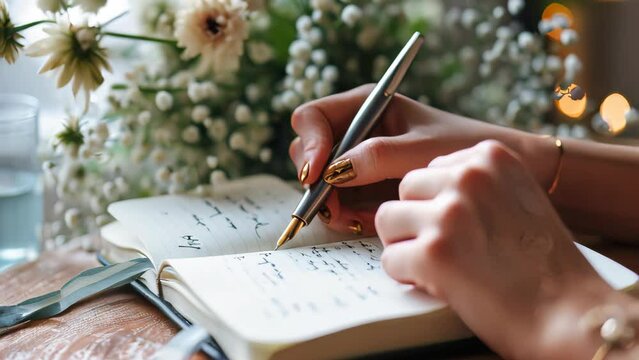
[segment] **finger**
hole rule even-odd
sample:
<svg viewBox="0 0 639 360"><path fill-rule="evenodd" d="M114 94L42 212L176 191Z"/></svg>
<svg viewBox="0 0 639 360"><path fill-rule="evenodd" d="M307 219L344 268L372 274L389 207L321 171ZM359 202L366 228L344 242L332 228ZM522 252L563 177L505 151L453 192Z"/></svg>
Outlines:
<svg viewBox="0 0 639 360"><path fill-rule="evenodd" d="M425 261L420 243L417 239L413 239L392 244L385 247L382 256L382 265L387 274L392 278L399 282L407 284L418 284L418 275L424 272L424 263Z"/></svg>
<svg viewBox="0 0 639 360"><path fill-rule="evenodd" d="M410 139L410 134L391 137L378 137L369 139L357 145L328 166L324 174L324 180L335 186L342 187L352 187L376 183L388 179L400 179L409 171L415 168L415 163L420 164L420 161L416 161L415 156L421 156L421 152Z"/></svg>
<svg viewBox="0 0 639 360"><path fill-rule="evenodd" d="M478 151L475 146L468 148L464 149L445 155L439 156L433 159L428 165L429 168L438 168L456 166L461 164L467 161L477 155Z"/></svg>
<svg viewBox="0 0 639 360"><path fill-rule="evenodd" d="M421 230L433 224L433 219L437 217L435 211L428 201L390 201L381 205L376 214L375 219L375 225L376 231L385 246L401 241L417 238Z"/></svg>
<svg viewBox="0 0 639 360"><path fill-rule="evenodd" d="M333 146L337 139L342 137L356 113L370 91L370 87L363 86L343 93L330 96L304 104L294 111L291 122L294 130L302 140L304 155L303 163L309 162L309 171L305 184L311 184L317 181L330 155Z"/></svg>
<svg viewBox="0 0 639 360"><path fill-rule="evenodd" d="M433 199L446 188L448 187L452 180L453 176L450 168L441 167L431 168L430 167L411 171L404 176L399 186L399 196L400 200L428 200Z"/></svg>
<svg viewBox="0 0 639 360"><path fill-rule="evenodd" d="M371 236L376 234L375 229L374 222L376 207L364 209L355 209L345 205L340 201L338 192L333 192L319 213L318 216L328 227L336 231L344 233L350 233L356 235Z"/></svg>
<svg viewBox="0 0 639 360"><path fill-rule="evenodd" d="M291 143L289 147L289 155L295 166L297 170L298 178L301 171L304 165L304 158L303 147L302 142L300 137L296 137Z"/></svg>

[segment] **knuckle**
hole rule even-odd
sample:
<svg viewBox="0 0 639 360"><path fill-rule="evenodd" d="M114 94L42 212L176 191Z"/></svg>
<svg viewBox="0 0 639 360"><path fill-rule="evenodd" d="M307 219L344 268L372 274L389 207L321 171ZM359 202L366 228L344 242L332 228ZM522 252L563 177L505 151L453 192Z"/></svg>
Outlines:
<svg viewBox="0 0 639 360"><path fill-rule="evenodd" d="M398 188L399 196L401 200L411 199L419 185L422 174L422 170L421 169L417 170L413 170L407 173L404 177L400 183Z"/></svg>
<svg viewBox="0 0 639 360"><path fill-rule="evenodd" d="M453 225L461 219L468 217L469 213L469 209L465 201L463 201L462 196L454 195L449 197L447 201L446 200L442 206L441 215L441 226L445 229L451 229L451 224Z"/></svg>
<svg viewBox="0 0 639 360"><path fill-rule="evenodd" d="M457 184L458 189L462 191L469 192L479 191L488 187L492 180L492 176L487 166L482 165L472 164L473 165L468 165L462 168L458 175Z"/></svg>
<svg viewBox="0 0 639 360"><path fill-rule="evenodd" d="M425 260L425 263L435 265L449 258L450 254L450 240L442 232L438 232L427 235L421 235L419 241L420 251Z"/></svg>
<svg viewBox="0 0 639 360"><path fill-rule="evenodd" d="M393 146L388 139L380 138L372 138L367 140L362 143L362 153L368 155L369 162L366 166L373 171L379 171L384 165L384 159L386 159L391 147Z"/></svg>
<svg viewBox="0 0 639 360"><path fill-rule="evenodd" d="M500 142L493 140L487 140L480 143L480 147L484 155L489 163L493 165L499 165L509 161L512 159L512 155L506 146Z"/></svg>

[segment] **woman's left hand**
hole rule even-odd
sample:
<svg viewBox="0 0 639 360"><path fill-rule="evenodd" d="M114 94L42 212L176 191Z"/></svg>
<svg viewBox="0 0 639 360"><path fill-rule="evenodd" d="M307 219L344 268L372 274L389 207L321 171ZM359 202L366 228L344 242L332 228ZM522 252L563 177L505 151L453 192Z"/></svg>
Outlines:
<svg viewBox="0 0 639 360"><path fill-rule="evenodd" d="M409 283L447 302L476 335L506 358L530 358L532 354L539 358L555 358L570 354L571 358L590 358L601 343L595 335L579 332L577 324L583 313L614 295L614 291L600 278L574 245L572 237L553 208L547 196L514 152L494 141L485 141L473 147L434 159L428 167L408 173L399 185L400 201L385 202L379 209L375 219L376 229L385 246L382 259L384 268L390 276L401 282Z"/></svg>

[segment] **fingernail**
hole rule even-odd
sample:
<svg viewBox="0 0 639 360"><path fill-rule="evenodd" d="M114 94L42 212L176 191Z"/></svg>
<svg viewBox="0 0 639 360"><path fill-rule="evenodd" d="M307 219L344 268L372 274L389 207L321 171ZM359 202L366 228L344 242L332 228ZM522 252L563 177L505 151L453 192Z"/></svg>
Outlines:
<svg viewBox="0 0 639 360"><path fill-rule="evenodd" d="M362 233L362 225L359 221L355 220L351 222L351 223L348 227L349 230L355 235L361 235Z"/></svg>
<svg viewBox="0 0 639 360"><path fill-rule="evenodd" d="M340 184L353 180L357 176L353 168L352 163L350 159L345 159L333 163L328 167L324 173L324 180L331 185Z"/></svg>
<svg viewBox="0 0 639 360"><path fill-rule="evenodd" d="M318 213L320 220L326 224L329 224L331 219L331 213L329 209L325 206L321 207Z"/></svg>
<svg viewBox="0 0 639 360"><path fill-rule="evenodd" d="M310 168L310 163L306 161L299 175L299 180L301 184L304 184L308 177Z"/></svg>

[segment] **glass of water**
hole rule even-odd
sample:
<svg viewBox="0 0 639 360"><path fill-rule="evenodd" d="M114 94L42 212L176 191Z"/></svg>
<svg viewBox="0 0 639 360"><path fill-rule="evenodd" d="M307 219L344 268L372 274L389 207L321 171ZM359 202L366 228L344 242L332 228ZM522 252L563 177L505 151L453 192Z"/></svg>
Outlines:
<svg viewBox="0 0 639 360"><path fill-rule="evenodd" d="M41 227L43 212L43 201L39 162L37 153L38 141L38 119L39 105L37 99L28 95L0 93L0 271L12 265L33 259L38 255L40 247Z"/></svg>

